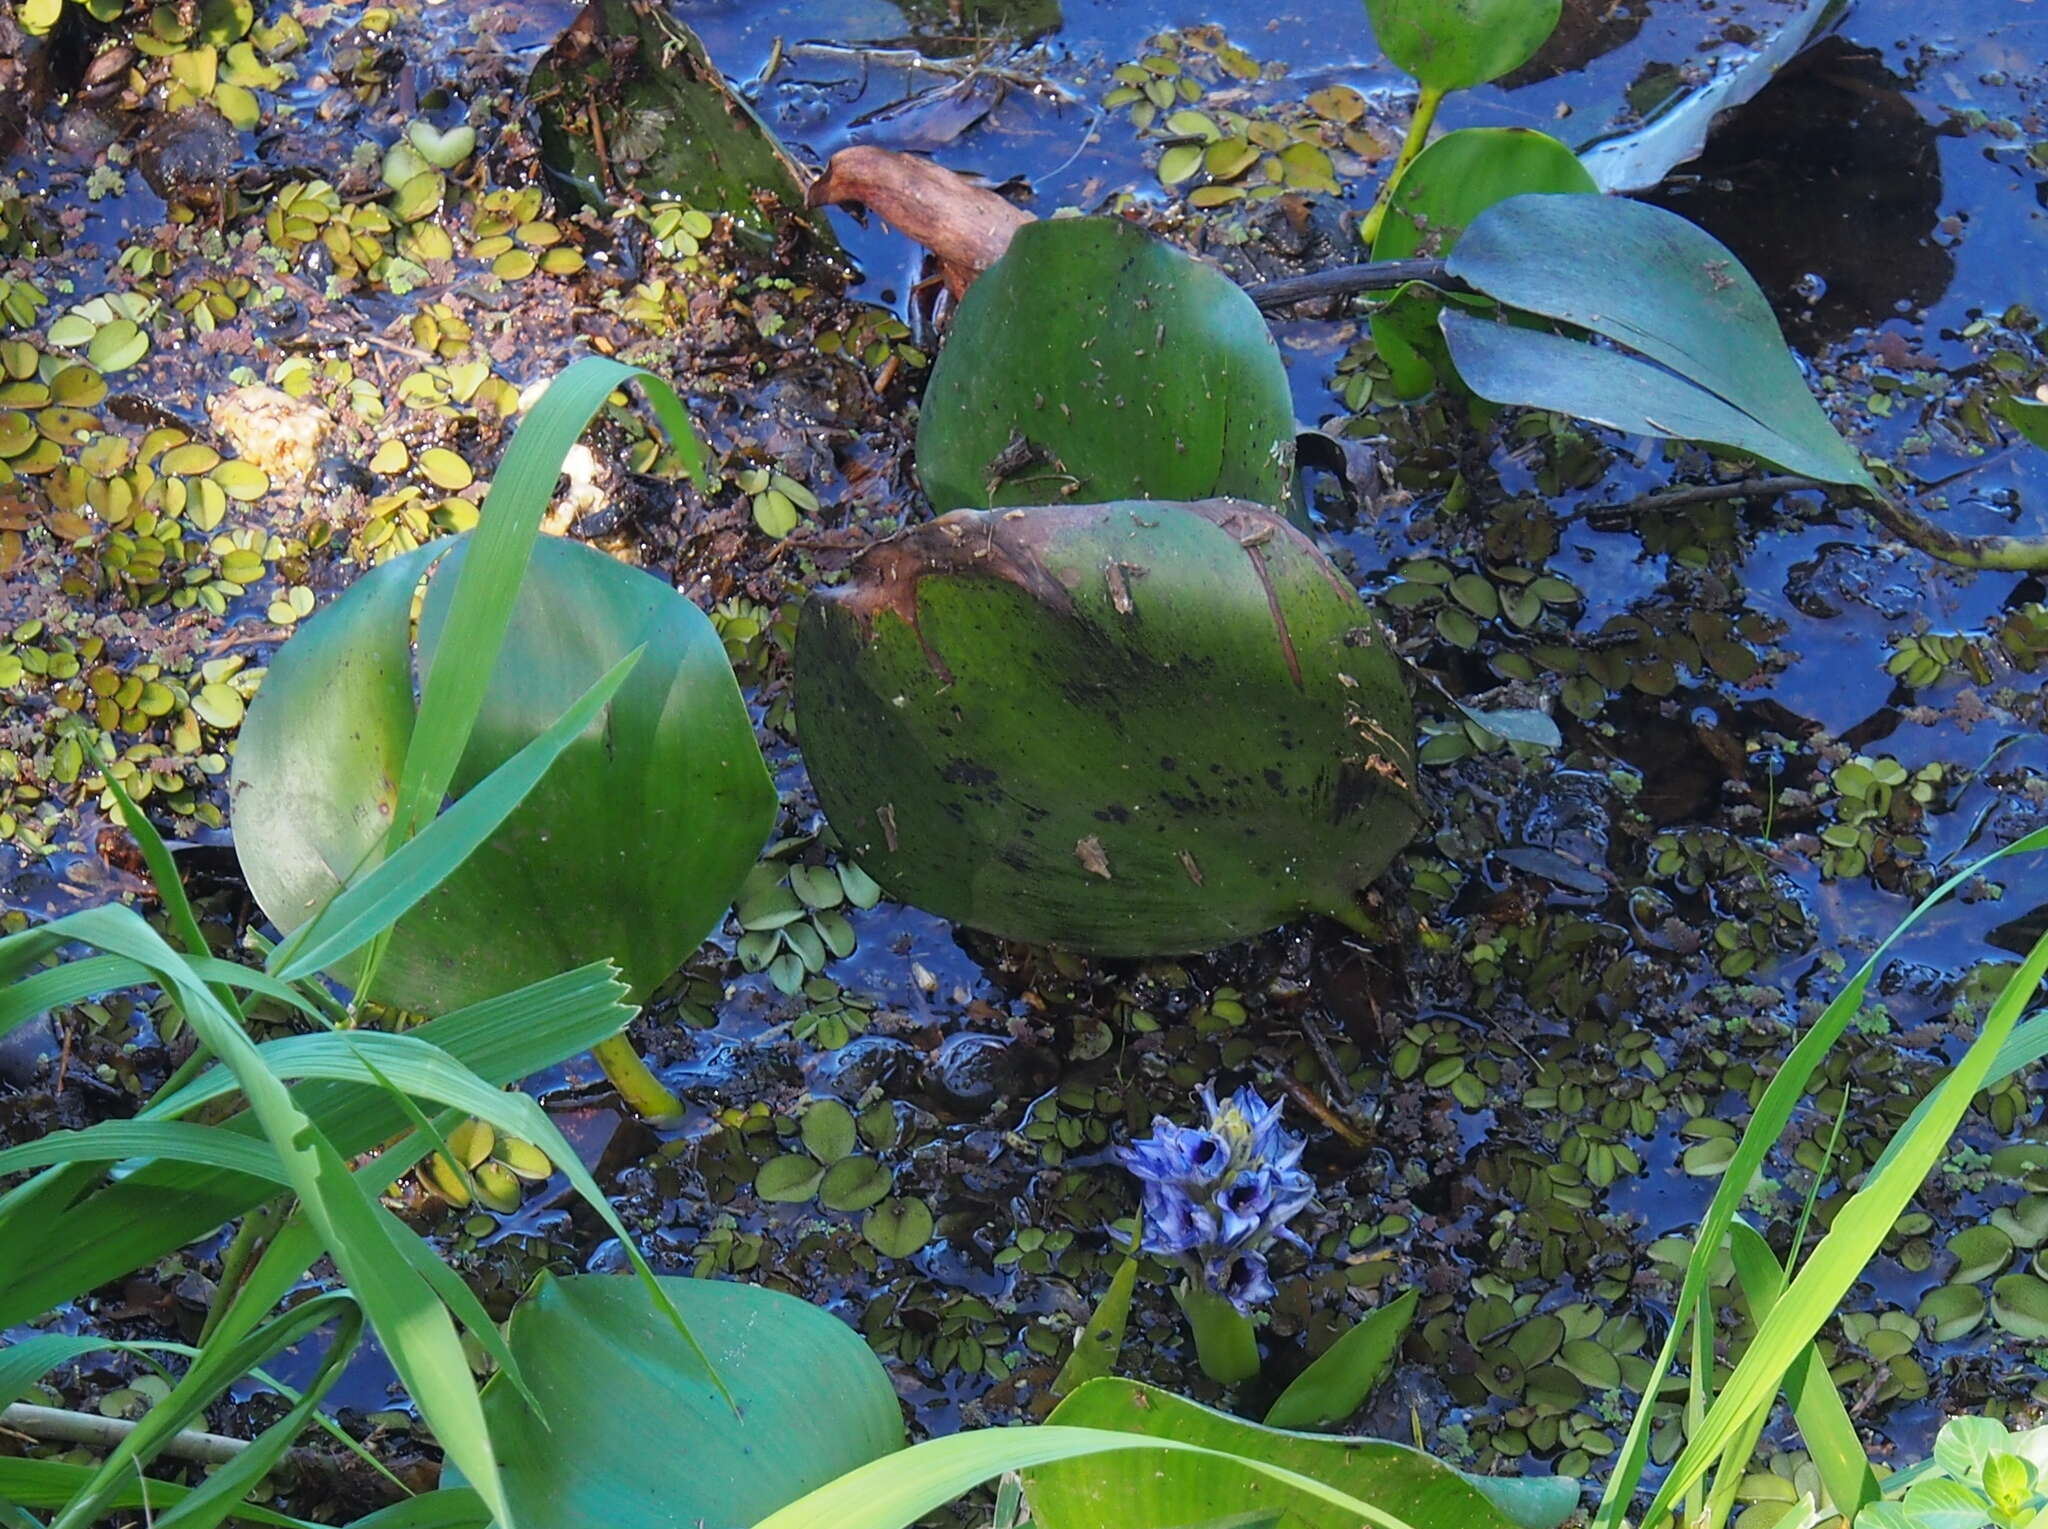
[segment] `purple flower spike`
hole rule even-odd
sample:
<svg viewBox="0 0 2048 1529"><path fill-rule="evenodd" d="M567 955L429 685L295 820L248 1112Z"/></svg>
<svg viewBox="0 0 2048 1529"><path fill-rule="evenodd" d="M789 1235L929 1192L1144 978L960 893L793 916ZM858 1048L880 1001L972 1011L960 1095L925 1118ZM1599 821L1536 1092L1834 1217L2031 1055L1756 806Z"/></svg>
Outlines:
<svg viewBox="0 0 2048 1529"><path fill-rule="evenodd" d="M1135 1142L1118 1155L1141 1184L1145 1250L1181 1262L1190 1275L1246 1312L1273 1296L1264 1253L1276 1239L1305 1246L1286 1224L1314 1202L1314 1182L1298 1167L1304 1139L1281 1126L1282 1101L1269 1105L1248 1086L1221 1105L1207 1086L1200 1093L1208 1119L1205 1128L1190 1128L1156 1117L1152 1135Z"/></svg>

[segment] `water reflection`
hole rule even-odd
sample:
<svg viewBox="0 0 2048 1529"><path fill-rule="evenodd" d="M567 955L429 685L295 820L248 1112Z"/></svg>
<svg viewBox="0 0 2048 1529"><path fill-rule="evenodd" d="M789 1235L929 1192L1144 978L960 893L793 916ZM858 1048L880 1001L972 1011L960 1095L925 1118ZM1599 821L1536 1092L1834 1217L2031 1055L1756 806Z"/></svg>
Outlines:
<svg viewBox="0 0 2048 1529"><path fill-rule="evenodd" d="M1701 224L1730 246L1764 286L1795 345L1809 349L1843 338L1853 330L1939 303L1955 274L1955 257L1940 223L1944 181L1937 132L1906 95L1910 83L1886 68L1878 54L1841 38L1830 38L1807 52L1751 102L1719 124L1704 155L1648 198Z"/></svg>

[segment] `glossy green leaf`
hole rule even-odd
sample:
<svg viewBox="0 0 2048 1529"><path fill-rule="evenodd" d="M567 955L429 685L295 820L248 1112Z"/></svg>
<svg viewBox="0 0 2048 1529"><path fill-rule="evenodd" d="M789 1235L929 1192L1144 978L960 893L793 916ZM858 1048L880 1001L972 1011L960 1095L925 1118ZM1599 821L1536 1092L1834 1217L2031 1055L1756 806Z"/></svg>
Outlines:
<svg viewBox="0 0 2048 1529"><path fill-rule="evenodd" d="M1446 308L1439 318L1459 374L1476 393L1490 401L1559 410L1627 431L1723 444L1820 481L1872 486L1867 470L1815 401L1762 293L1730 251L1687 220L1655 207L1613 197L1523 195L1496 204L1475 219L1448 258L1449 272L1507 306L1594 332L1627 348L1628 354L1552 333L1483 320Z"/></svg>
<svg viewBox="0 0 2048 1529"><path fill-rule="evenodd" d="M508 1342L542 1407L545 1422L499 1380L487 1387L484 1402L508 1497L523 1522L553 1529L606 1529L658 1523L741 1529L817 1487L904 1445L901 1412L890 1377L859 1335L829 1311L763 1286L678 1278L660 1284L733 1389L737 1413L711 1384L703 1367L631 1278L597 1275L558 1278L544 1274L512 1314Z"/></svg>
<svg viewBox="0 0 2048 1529"><path fill-rule="evenodd" d="M1133 1459L1139 1469L1157 1466L1160 1457L1210 1457L1218 1451L1175 1438L1088 1427L1041 1425L977 1430L935 1438L873 1462L809 1494L756 1524L753 1529L904 1529L953 1498L1002 1473L1055 1462L1103 1456ZM1257 1483L1260 1496L1270 1501L1270 1484L1277 1483L1341 1514L1348 1525L1370 1525L1374 1529L1426 1529L1405 1519L1400 1508L1367 1503L1321 1481L1265 1460L1224 1456L1229 1467L1242 1470ZM1214 1505L1193 1522L1206 1523L1215 1519ZM1484 1521L1468 1529L1490 1529Z"/></svg>
<svg viewBox="0 0 2048 1529"><path fill-rule="evenodd" d="M1413 716L1393 654L1365 604L1308 540L1271 512L1226 500L1190 505L1122 504L954 514L870 548L845 583L808 600L798 629L797 700L808 765L823 808L848 852L895 897L972 928L1104 955L1164 954L1212 948L1314 910L1354 918L1353 899L1395 856L1415 826Z"/></svg>
<svg viewBox="0 0 2048 1529"><path fill-rule="evenodd" d="M1322 1483L1359 1500L1387 1506L1415 1529L1557 1529L1577 1505L1577 1483L1555 1477L1488 1484L1506 1488L1519 1507L1513 1515L1472 1480L1417 1449L1384 1441L1293 1433L1262 1427L1135 1381L1112 1378L1088 1382L1060 1403L1047 1420L1055 1425L1136 1433L1198 1446L1211 1453L1156 1459L1134 1456L1105 1456L1036 1467L1026 1473L1026 1494L1038 1529L1171 1529L1212 1516L1229 1504L1261 1505L1275 1492L1244 1464L1253 1459ZM1357 1518L1341 1508L1282 1486L1282 1499L1301 1529L1355 1529Z"/></svg>
<svg viewBox="0 0 2048 1529"><path fill-rule="evenodd" d="M1470 88L1509 73L1531 58L1559 23L1563 0L1364 0L1376 40L1388 58L1427 89L1437 92Z"/></svg>
<svg viewBox="0 0 2048 1529"><path fill-rule="evenodd" d="M1292 1382L1265 1414L1266 1427L1285 1429L1312 1429L1338 1425L1355 1413L1389 1369L1413 1321L1420 1293L1412 1288L1359 1320Z"/></svg>
<svg viewBox="0 0 2048 1529"><path fill-rule="evenodd" d="M1431 142L1406 168L1395 185L1371 252L1375 261L1446 255L1475 218L1490 206L1521 193L1593 193L1593 181L1567 146L1543 133L1521 128L1465 128ZM1371 317L1375 346L1392 370L1394 386L1401 397L1419 397L1452 373L1435 320L1444 299L1432 289L1412 282Z"/></svg>
<svg viewBox="0 0 2048 1529"><path fill-rule="evenodd" d="M716 923L770 830L776 799L721 643L704 615L664 583L573 542L543 537L527 568L496 668L451 787L459 800L553 723L636 646L646 648L598 721L578 733L498 830L398 923L376 971L374 995L436 1013L598 958L615 959L641 994L666 978ZM379 860L414 722L406 611L420 566L416 554L376 569L299 630L278 654L240 735L233 788L238 853L254 894L279 926L291 931ZM421 664L433 667L467 549L458 546L434 571L419 629Z"/></svg>
<svg viewBox="0 0 2048 1529"><path fill-rule="evenodd" d="M1285 368L1262 315L1238 286L1209 266L1120 218L1040 220L1018 229L1006 253L968 290L931 375L917 434L918 474L938 510L1128 499L1191 500L1226 495L1277 508L1289 499L1296 422Z"/></svg>
<svg viewBox="0 0 2048 1529"><path fill-rule="evenodd" d="M728 213L738 231L761 245L772 243L785 221L796 220L816 237L836 246L828 224L806 212L802 172L743 97L729 87L694 34L661 0L599 0L586 8L531 73L527 93L540 118L543 163L583 204L603 211L634 200L676 202L706 213Z"/></svg>
<svg viewBox="0 0 2048 1529"><path fill-rule="evenodd" d="M1052 1391L1055 1396L1064 1396L1088 1381L1112 1374L1123 1344L1140 1263L1134 1255L1124 1257L1104 1295L1083 1327L1076 1332L1073 1350L1053 1382Z"/></svg>

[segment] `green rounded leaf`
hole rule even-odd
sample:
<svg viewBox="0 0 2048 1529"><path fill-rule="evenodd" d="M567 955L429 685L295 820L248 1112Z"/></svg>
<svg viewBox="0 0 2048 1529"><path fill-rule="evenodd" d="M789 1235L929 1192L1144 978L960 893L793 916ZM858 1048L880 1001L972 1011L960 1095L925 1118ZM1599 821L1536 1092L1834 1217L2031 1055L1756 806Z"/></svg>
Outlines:
<svg viewBox="0 0 2048 1529"><path fill-rule="evenodd" d="M1468 128L1454 131L1428 145L1400 175L1371 251L1374 261L1447 255L1472 221L1489 207L1512 196L1528 193L1594 193L1598 188L1567 145L1543 133L1523 128ZM1419 397L1452 373L1435 320L1443 299L1430 287L1409 283L1370 319L1376 348L1389 365L1400 397Z"/></svg>
<svg viewBox="0 0 2048 1529"><path fill-rule="evenodd" d="M1937 1342L1949 1342L1965 1337L1979 1326L1986 1315L1987 1303L1985 1296L1977 1286L1969 1284L1950 1284L1935 1287L1921 1301L1916 1313L1930 1337Z"/></svg>
<svg viewBox="0 0 2048 1529"><path fill-rule="evenodd" d="M1387 57L1426 89L1438 92L1471 88L1511 72L1532 57L1558 24L1563 0L1366 0L1366 8L1378 43Z"/></svg>
<svg viewBox="0 0 2048 1529"><path fill-rule="evenodd" d="M810 1200L817 1192L826 1171L817 1161L804 1154L790 1153L771 1158L761 1165L755 1179L755 1193L761 1200L778 1203L799 1203Z"/></svg>
<svg viewBox="0 0 2048 1529"><path fill-rule="evenodd" d="M566 749L494 834L396 926L376 973L371 996L410 1008L445 1012L599 958L617 961L637 995L666 978L717 923L771 828L776 798L720 640L703 613L661 581L573 542L545 536L536 543L508 633L449 794L459 796L534 738L636 646L646 651L598 719ZM286 932L303 924L347 882L380 861L414 724L414 676L408 617L415 584L441 543L378 567L296 632L278 653L240 731L232 789L237 852L251 888L267 914ZM419 624L419 665L431 668L464 547L459 543L434 573Z"/></svg>
<svg viewBox="0 0 2048 1529"><path fill-rule="evenodd" d="M844 1212L856 1212L875 1206L887 1196L893 1183L893 1173L876 1159L863 1156L847 1156L836 1161L826 1171L818 1190L820 1202L829 1209Z"/></svg>
<svg viewBox="0 0 2048 1529"><path fill-rule="evenodd" d="M547 1411L543 1422L501 1376L486 1387L483 1402L507 1497L520 1523L555 1529L608 1529L654 1523L745 1529L790 1502L846 1472L903 1447L900 1407L887 1373L858 1334L824 1309L762 1286L665 1277L662 1286L735 1395L729 1404L636 1278L590 1275L559 1279L545 1274L513 1313L507 1339L525 1381Z"/></svg>
<svg viewBox="0 0 2048 1529"><path fill-rule="evenodd" d="M1961 1230L1948 1244L1948 1251L1958 1259L1959 1267L1948 1277L1956 1284L1971 1284L1999 1273L2011 1258L2014 1250L2014 1240L1996 1225L1981 1223Z"/></svg>
<svg viewBox="0 0 2048 1529"><path fill-rule="evenodd" d="M1122 504L954 514L870 548L844 583L807 601L797 637L798 709L811 776L831 825L851 855L894 897L975 929L1112 956L1208 949L1316 910L1348 915L1355 895L1385 869L1415 828L1413 714L1394 655L1366 605L1307 539L1272 512L1238 502Z"/></svg>
<svg viewBox="0 0 2048 1529"><path fill-rule="evenodd" d="M1108 1377L1084 1383L1054 1409L1047 1422L1174 1439L1221 1455L1101 1455L1035 1467L1025 1473L1027 1497L1038 1529L1164 1529L1212 1520L1224 1506L1253 1503L1286 1509L1287 1521L1307 1529L1357 1529L1356 1515L1261 1476L1229 1455L1249 1457L1325 1483L1355 1498L1383 1506L1413 1529L1518 1529L1561 1524L1577 1506L1578 1484L1566 1478L1498 1479L1481 1484L1417 1450L1389 1442L1294 1433L1258 1426L1138 1382Z"/></svg>
<svg viewBox="0 0 2048 1529"><path fill-rule="evenodd" d="M1127 499L1187 500L1226 495L1280 507L1290 494L1295 420L1286 370L1263 317L1242 290L1216 270L1121 219L1040 220L1018 229L1006 253L968 290L930 378L917 437L918 473L935 508L945 509Z"/></svg>
<svg viewBox="0 0 2048 1529"><path fill-rule="evenodd" d="M883 1255L895 1258L907 1258L917 1252L929 1241L934 1229L934 1218L927 1204L920 1198L886 1200L869 1211L862 1221L862 1234Z"/></svg>
<svg viewBox="0 0 2048 1529"><path fill-rule="evenodd" d="M856 1139L856 1121L846 1105L835 1099L819 1099L806 1109L800 1121L800 1133L805 1146L820 1163L835 1163L853 1151Z"/></svg>
<svg viewBox="0 0 2048 1529"><path fill-rule="evenodd" d="M2012 1273L2004 1276L1994 1282L1991 1295L1992 1312L1999 1326L2029 1342L2048 1341L2048 1282L2030 1273Z"/></svg>

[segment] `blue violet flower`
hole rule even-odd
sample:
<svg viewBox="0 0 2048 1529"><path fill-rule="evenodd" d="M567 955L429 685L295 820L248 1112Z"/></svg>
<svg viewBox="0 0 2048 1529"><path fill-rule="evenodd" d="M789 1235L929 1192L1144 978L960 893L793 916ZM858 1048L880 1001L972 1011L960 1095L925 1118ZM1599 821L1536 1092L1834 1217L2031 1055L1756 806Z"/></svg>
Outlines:
<svg viewBox="0 0 2048 1529"><path fill-rule="evenodd" d="M1143 1250L1180 1262L1191 1279L1247 1314L1273 1297L1265 1255L1275 1240L1306 1247L1286 1224L1314 1202L1314 1182L1299 1167L1304 1138L1281 1127L1282 1101L1269 1105L1249 1086L1221 1105L1207 1086L1200 1093L1209 1121L1197 1129L1156 1117L1152 1134L1120 1152L1121 1161L1142 1184Z"/></svg>

